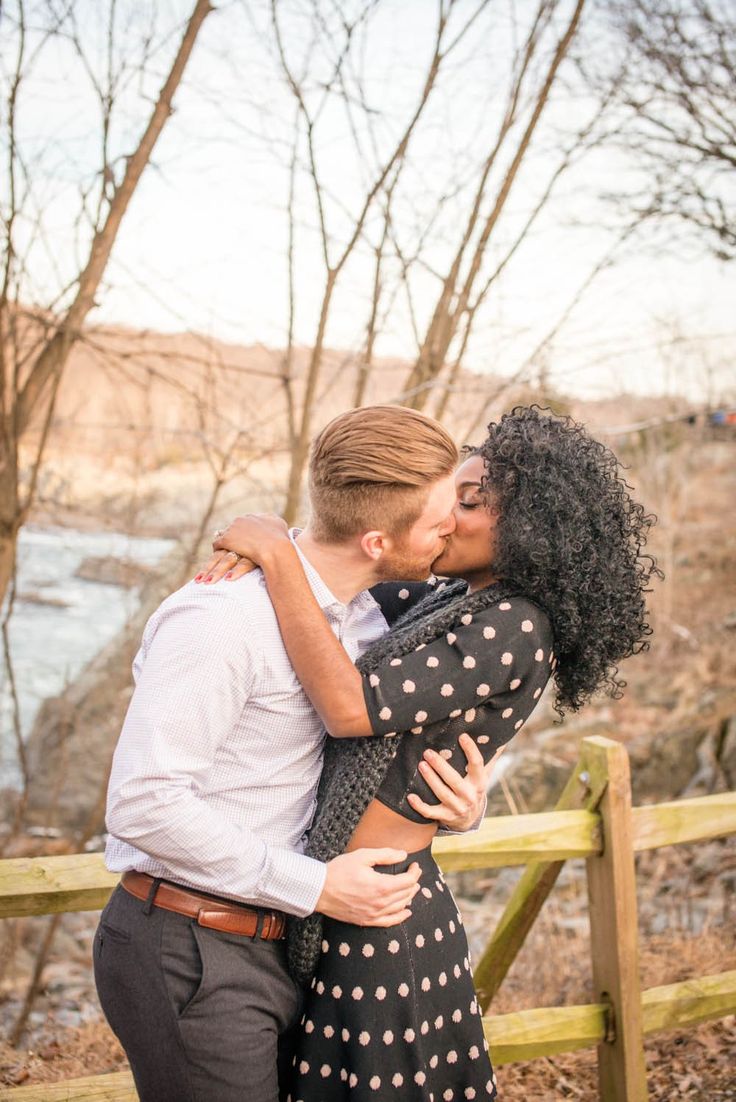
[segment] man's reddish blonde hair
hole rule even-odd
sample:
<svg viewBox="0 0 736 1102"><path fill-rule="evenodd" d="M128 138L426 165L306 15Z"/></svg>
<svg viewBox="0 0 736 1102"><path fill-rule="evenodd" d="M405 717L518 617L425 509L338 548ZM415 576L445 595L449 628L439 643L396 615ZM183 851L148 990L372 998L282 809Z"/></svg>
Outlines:
<svg viewBox="0 0 736 1102"><path fill-rule="evenodd" d="M422 512L432 485L453 471L458 461L457 448L447 431L435 420L415 410L397 406L372 406L350 410L337 416L321 431L312 444L309 469L311 512L310 526L318 540L341 542L372 529L384 531L391 535L400 535L413 525Z"/></svg>

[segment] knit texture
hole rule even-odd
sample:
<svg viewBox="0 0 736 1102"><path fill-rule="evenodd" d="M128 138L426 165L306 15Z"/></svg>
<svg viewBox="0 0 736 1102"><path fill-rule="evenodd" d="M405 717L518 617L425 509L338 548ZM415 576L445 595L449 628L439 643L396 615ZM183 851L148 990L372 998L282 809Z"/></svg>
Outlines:
<svg viewBox="0 0 736 1102"><path fill-rule="evenodd" d="M317 810L309 835L305 853L326 863L343 852L364 812L376 794L398 749L402 733L395 736L372 736L349 739L327 738L322 773L318 791ZM462 616L488 608L515 592L509 587L497 583L469 595L465 581L460 580L440 587L409 609L385 636L373 643L355 663L361 674L369 674L391 659L413 652L418 646L432 642L458 625ZM314 974L321 949L323 916L317 912L304 918L288 920L288 954L290 971L297 982L307 986Z"/></svg>

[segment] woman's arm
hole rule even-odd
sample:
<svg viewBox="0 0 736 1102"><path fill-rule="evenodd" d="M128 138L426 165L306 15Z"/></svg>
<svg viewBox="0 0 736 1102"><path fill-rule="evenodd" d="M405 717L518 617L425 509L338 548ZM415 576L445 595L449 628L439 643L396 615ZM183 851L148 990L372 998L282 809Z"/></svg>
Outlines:
<svg viewBox="0 0 736 1102"><path fill-rule="evenodd" d="M361 676L327 622L314 596L302 567L301 561L284 523L279 518L252 514L235 520L215 542L216 549L233 551L261 567L278 620L283 641L293 667L308 697L331 735L340 738L373 735L373 731L364 699ZM206 566L202 572L205 577L213 576ZM242 568L234 567L232 573L241 572Z"/></svg>
<svg viewBox="0 0 736 1102"><path fill-rule="evenodd" d="M363 680L329 626L312 593L285 524L280 518L264 515L238 519L221 534L214 546L219 548L197 576L202 581L213 582L228 576L234 580L253 569L254 562L262 566L287 652L307 694L331 735L338 737L354 737L374 734L362 692ZM430 748L421 766L423 777L440 802L434 805L424 804L418 796L409 796L412 806L429 820L438 822L441 829L458 832L475 828L482 819L492 764L484 765L483 758L469 735L463 735L459 741L468 763L462 775ZM231 558L224 558L224 548L244 557L234 564Z"/></svg>
<svg viewBox="0 0 736 1102"><path fill-rule="evenodd" d="M330 734L336 737L355 737L372 734L388 736L409 730L420 736L425 727L466 712L471 717L477 708L510 693L514 698L503 702L500 713L505 742L524 722L521 687L531 682L540 692L549 674L552 659L549 626L543 613L522 598L506 600L463 617L453 630L397 658L388 658L367 677L361 676L334 635L315 600L283 521L269 516L252 515L237 520L214 545L231 549L261 564L279 622L284 643L298 677Z"/></svg>
<svg viewBox="0 0 736 1102"><path fill-rule="evenodd" d="M263 549L260 564L265 576L270 597L278 618L283 641L293 667L306 693L330 734L338 738L349 738L374 734L364 699L361 675L330 627L312 592L293 543L289 541Z"/></svg>

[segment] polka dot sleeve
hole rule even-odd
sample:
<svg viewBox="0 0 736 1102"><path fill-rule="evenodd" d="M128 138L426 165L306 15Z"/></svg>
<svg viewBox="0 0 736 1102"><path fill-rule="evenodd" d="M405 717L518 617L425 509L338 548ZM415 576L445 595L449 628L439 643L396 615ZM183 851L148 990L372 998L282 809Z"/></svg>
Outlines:
<svg viewBox="0 0 736 1102"><path fill-rule="evenodd" d="M434 590L434 584L430 582L382 582L371 588L370 593L378 603L388 624L392 625L406 612Z"/></svg>
<svg viewBox="0 0 736 1102"><path fill-rule="evenodd" d="M531 698L537 687L543 688L549 676L552 659L552 637L548 619L538 607L521 598L511 598L473 614L466 614L452 631L402 657L387 660L374 672L363 676L364 697L374 733L384 735L412 730L418 734L424 726L434 724L463 711L491 703L494 697L520 690L519 697Z"/></svg>

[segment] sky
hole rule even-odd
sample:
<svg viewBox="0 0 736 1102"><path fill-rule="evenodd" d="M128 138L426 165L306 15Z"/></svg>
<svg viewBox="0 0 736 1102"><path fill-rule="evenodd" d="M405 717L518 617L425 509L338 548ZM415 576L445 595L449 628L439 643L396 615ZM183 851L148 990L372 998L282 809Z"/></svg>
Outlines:
<svg viewBox="0 0 736 1102"><path fill-rule="evenodd" d="M168 331L195 330L229 342L283 347L288 317L287 244L288 157L294 104L279 72L266 3L231 0L208 17L169 122L124 220L92 321ZM618 237L618 211L600 199L632 172L619 153L598 150L568 172L480 312L464 364L478 371L512 375L554 330L543 360L551 381L561 389L590 398L629 392L685 393L696 403L734 391L736 326L733 271L695 244L639 234L611 253L614 261L580 292ZM514 43L524 31L529 3L491 4L448 61L447 74L419 127L397 197L398 237L409 251L440 194L452 190L411 276L412 304L421 331L426 325L470 200L476 164L498 126ZM88 231L79 214L81 189L93 195L100 179L100 113L92 82L106 73L104 2L80 0L79 38L86 53L86 66L68 38L41 50L27 79L17 118L45 243L32 246L24 299L47 303L78 270ZM383 0L357 50L379 149L386 149L410 111L430 53L437 6L432 0ZM110 141L112 169L119 175L123 153L132 147L190 6L182 0L119 0L115 58L135 59L149 27L168 36L150 60L150 75L121 71ZM315 149L321 174L333 262L375 169L370 137L357 109L352 113L363 155L358 156L344 109L327 104L315 129ZM492 242L491 257L500 258L534 205L570 134L588 118L593 104L570 69L556 93ZM297 177L295 338L307 346L314 338L325 273L313 196L304 170ZM370 304L377 219L368 218L367 234L341 275L326 337L329 346L359 348ZM413 358L416 348L406 296L399 292L387 311L376 349L379 355ZM285 52L295 71L303 66L310 35L303 1L283 0L279 9ZM316 106L338 36L331 26L308 68L307 101ZM33 218L20 226L20 243L32 241ZM13 59L6 34L2 66L6 72ZM456 13L465 18L477 5L461 0ZM357 0L344 0L343 12L357 9Z"/></svg>

